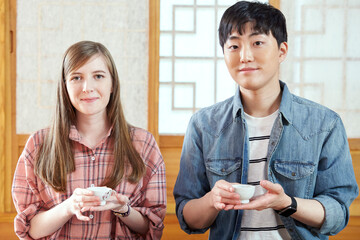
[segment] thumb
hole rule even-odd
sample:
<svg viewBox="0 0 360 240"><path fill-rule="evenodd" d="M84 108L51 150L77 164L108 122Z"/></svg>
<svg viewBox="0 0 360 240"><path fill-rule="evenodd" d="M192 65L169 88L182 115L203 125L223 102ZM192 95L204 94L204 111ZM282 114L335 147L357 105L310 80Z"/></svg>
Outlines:
<svg viewBox="0 0 360 240"><path fill-rule="evenodd" d="M273 192L280 193L282 190L282 188L280 184L276 184L271 182L267 180L264 180L260 181L261 188L262 187L267 190Z"/></svg>
<svg viewBox="0 0 360 240"><path fill-rule="evenodd" d="M123 205L127 204L129 201L128 197L124 195L116 193L115 195L119 203Z"/></svg>

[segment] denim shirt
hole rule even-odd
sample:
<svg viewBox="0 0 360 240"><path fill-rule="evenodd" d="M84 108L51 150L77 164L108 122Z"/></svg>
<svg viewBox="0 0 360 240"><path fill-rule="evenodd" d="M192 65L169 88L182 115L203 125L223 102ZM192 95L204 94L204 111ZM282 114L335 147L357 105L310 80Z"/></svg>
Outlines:
<svg viewBox="0 0 360 240"><path fill-rule="evenodd" d="M281 185L287 195L307 199L315 199L321 203L325 210L325 220L320 229L314 228L288 217L281 218L292 239L328 239L327 235L335 235L347 225L349 217L349 206L358 194L358 188L355 177L345 129L339 115L325 107L318 104L291 94L285 83L281 82L282 97L278 116L273 126L270 138L267 157L268 165L268 180ZM198 233L204 233L208 228L194 230L189 228L183 217L183 208L189 200L200 198L210 191L218 180L223 179L229 182L247 183L249 162L249 144L247 127L244 117L244 113L238 89L235 96L212 106L202 109L193 115L190 121L184 140L180 164L180 169L174 189L174 195L176 203L176 212L181 228L189 234ZM210 227L209 239L231 239L236 240L239 236L243 210L219 211L218 216Z"/></svg>

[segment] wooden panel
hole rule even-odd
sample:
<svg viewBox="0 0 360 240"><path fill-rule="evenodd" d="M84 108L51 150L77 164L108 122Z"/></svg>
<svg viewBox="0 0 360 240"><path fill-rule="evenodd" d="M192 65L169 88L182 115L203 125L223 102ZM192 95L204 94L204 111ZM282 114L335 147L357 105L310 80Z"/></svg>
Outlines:
<svg viewBox="0 0 360 240"><path fill-rule="evenodd" d="M208 239L208 237L209 231L208 231L204 234L195 234L189 235L182 230L181 229L175 214L167 214L164 222L165 228L164 228L162 240L185 240L183 239L190 240L203 240Z"/></svg>
<svg viewBox="0 0 360 240"><path fill-rule="evenodd" d="M177 148L181 150L183 144L184 136L182 135L174 136L176 135L160 135L159 140L159 146L163 148Z"/></svg>
<svg viewBox="0 0 360 240"><path fill-rule="evenodd" d="M13 147L17 147L16 142L14 142L15 128L15 118L14 120L15 112L14 106L15 100L14 96L16 84L15 80L16 74L15 58L16 54L16 48L14 44L16 37L15 27L16 19L16 0L0 0L0 82L0 186L0 213L5 213L13 211L11 195L10 193L11 189L13 154Z"/></svg>
<svg viewBox="0 0 360 240"><path fill-rule="evenodd" d="M353 160L353 165L355 173L356 180L359 186L360 180L360 151L352 151L351 153ZM350 207L350 215L353 216L360 216L360 196L358 196L354 201Z"/></svg>
<svg viewBox="0 0 360 240"><path fill-rule="evenodd" d="M5 45L6 37L5 14L5 1L1 0L0 3L0 62L0 139L0 186L5 186L6 175L4 169L6 155L5 157L5 151L6 147L5 142L6 135L5 128L6 124L5 119L6 109L5 111L6 101L6 65L6 49ZM5 189L1 187L0 192L0 212L4 212Z"/></svg>
<svg viewBox="0 0 360 240"><path fill-rule="evenodd" d="M275 7L276 8L280 9L280 0L269 0L269 4Z"/></svg>
<svg viewBox="0 0 360 240"><path fill-rule="evenodd" d="M164 158L166 170L167 192L167 213L171 213L174 214L175 212L175 201L173 195L173 188L175 184L176 178L179 171L179 161L181 152L176 148L163 148L159 150L161 150L163 158Z"/></svg>
<svg viewBox="0 0 360 240"><path fill-rule="evenodd" d="M154 136L156 141L159 141L158 125L159 91L159 48L160 26L159 28L160 20L160 0L149 0L149 54L148 77L148 129Z"/></svg>

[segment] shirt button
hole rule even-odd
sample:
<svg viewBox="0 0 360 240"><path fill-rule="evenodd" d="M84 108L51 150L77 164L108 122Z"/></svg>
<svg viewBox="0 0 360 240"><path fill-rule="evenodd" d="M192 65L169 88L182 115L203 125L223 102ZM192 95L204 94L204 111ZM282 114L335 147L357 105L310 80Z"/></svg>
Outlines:
<svg viewBox="0 0 360 240"><path fill-rule="evenodd" d="M225 172L225 169L223 168L222 167L221 172Z"/></svg>
<svg viewBox="0 0 360 240"><path fill-rule="evenodd" d="M92 155L91 160L93 160L94 162L95 158L94 155L93 157Z"/></svg>
<svg viewBox="0 0 360 240"><path fill-rule="evenodd" d="M294 172L291 173L292 176L296 176L296 173Z"/></svg>
<svg viewBox="0 0 360 240"><path fill-rule="evenodd" d="M91 213L89 216L90 219L93 219L94 217Z"/></svg>

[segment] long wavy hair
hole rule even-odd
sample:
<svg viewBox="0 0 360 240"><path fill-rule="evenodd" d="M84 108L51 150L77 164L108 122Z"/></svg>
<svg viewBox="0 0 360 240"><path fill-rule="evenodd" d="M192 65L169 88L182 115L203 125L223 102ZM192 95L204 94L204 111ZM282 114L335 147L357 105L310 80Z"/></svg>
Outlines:
<svg viewBox="0 0 360 240"><path fill-rule="evenodd" d="M74 155L72 147L72 142L69 138L70 129L71 125L76 125L76 111L71 103L66 86L66 80L65 76L84 65L92 56L100 54L105 60L112 78L112 91L107 108L107 116L112 127L112 131L110 136L113 140L114 146L114 165L107 169L106 177L101 185L114 188L125 178L132 183L137 183L145 172L145 165L139 154L132 144L131 135L131 127L126 121L124 116L120 98L120 84L117 70L113 59L109 51L100 43L89 41L81 41L69 47L65 53L63 59L61 77L57 87L57 94L55 111L51 124L37 155L35 170L35 174L54 189L55 191L62 192L66 192L66 184L67 174L75 171ZM131 168L131 173L125 177L125 169L129 164Z"/></svg>

